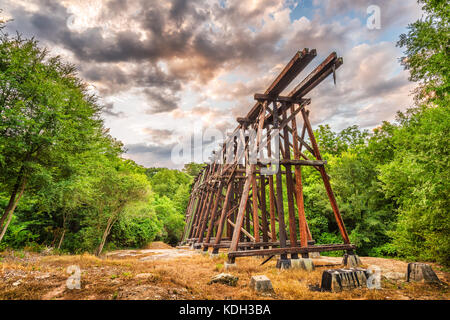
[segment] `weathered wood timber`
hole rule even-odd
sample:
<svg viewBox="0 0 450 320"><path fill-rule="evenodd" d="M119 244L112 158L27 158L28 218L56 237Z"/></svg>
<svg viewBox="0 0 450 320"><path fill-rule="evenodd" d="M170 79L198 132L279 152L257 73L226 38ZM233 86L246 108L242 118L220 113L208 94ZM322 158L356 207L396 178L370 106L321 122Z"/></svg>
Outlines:
<svg viewBox="0 0 450 320"><path fill-rule="evenodd" d="M306 259L309 252L342 251L352 254L356 247L351 244L336 202L326 170L327 161L322 159L309 118L309 112L306 108L311 104L311 99L305 98L308 93L342 65L343 61L334 51L329 56L286 95L280 95L288 86L313 59L317 55L315 50L305 49L297 52L264 93L255 93L254 98L257 102L244 117L237 117L238 126L212 154L210 161L194 180L193 188L186 212L186 225L181 242L192 244L196 248L202 247L204 252L213 247L213 253L217 253L219 249L228 249L228 257L230 264L238 257L279 255L282 261L286 261L288 254L295 260L300 253ZM340 244L315 245L306 218L303 195L302 166L311 166L320 172L333 213L344 243ZM304 121L299 133L298 120ZM285 216L284 198L287 202L287 212Z"/></svg>

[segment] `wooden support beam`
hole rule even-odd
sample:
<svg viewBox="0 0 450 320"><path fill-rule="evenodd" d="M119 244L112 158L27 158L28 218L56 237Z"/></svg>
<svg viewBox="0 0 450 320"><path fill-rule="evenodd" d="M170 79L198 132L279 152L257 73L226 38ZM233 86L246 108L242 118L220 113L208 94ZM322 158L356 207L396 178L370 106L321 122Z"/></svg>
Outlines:
<svg viewBox="0 0 450 320"><path fill-rule="evenodd" d="M304 204L303 191L301 171L301 166L296 165L294 171L295 169L295 196L297 205L299 225L300 243L301 247L306 247L308 239L306 218L304 208ZM294 158L297 159L300 157L299 144L297 132L297 126L296 121L294 118L291 125L293 130L293 140Z"/></svg>
<svg viewBox="0 0 450 320"><path fill-rule="evenodd" d="M248 232L243 228L241 226L240 231L253 241L255 241L255 238ZM236 231L237 227L236 229L236 224L235 224L229 219L227 219L228 223L232 225L235 229ZM237 244L236 247L237 249Z"/></svg>
<svg viewBox="0 0 450 320"><path fill-rule="evenodd" d="M271 238L272 238L268 231L267 211L266 204L266 185L265 180L267 179L263 176L260 176L260 187L259 185L260 195L259 199L261 210L261 217L263 233L263 242L268 242L269 234Z"/></svg>
<svg viewBox="0 0 450 320"><path fill-rule="evenodd" d="M227 189L226 194L219 221L219 225L217 229L215 241L214 244L219 244L221 240L223 234L224 224L226 218L227 210L229 206L233 189L233 182L229 182L227 186Z"/></svg>
<svg viewBox="0 0 450 320"><path fill-rule="evenodd" d="M291 165L286 165L286 184L288 204L289 226L289 230L290 242L292 247L297 247L297 238L295 220L293 192L294 194L294 188L291 169ZM290 150L289 146L288 133L286 128L284 128L284 135L285 133L284 141L285 149ZM291 122L293 118L289 117L288 119L286 110L284 110L282 115L283 119L283 122L291 118ZM290 161L290 151L285 153L285 155L283 160ZM298 259L298 254L296 253L292 253L292 259Z"/></svg>
<svg viewBox="0 0 450 320"><path fill-rule="evenodd" d="M273 175L269 175L268 179L269 181L269 207L270 223L270 227L272 238L272 239L276 239L276 235L275 216L275 205L274 190L274 186ZM268 156L270 159L271 155L271 149L270 134L271 133L267 132L267 144Z"/></svg>
<svg viewBox="0 0 450 320"><path fill-rule="evenodd" d="M307 99L289 97L287 96L272 96L267 94L263 94L257 93L254 95L254 99L260 102L268 102L266 101L273 102L271 101L278 102L282 102L296 104L303 104L306 100Z"/></svg>
<svg viewBox="0 0 450 320"><path fill-rule="evenodd" d="M277 254L286 259L289 253L295 259L300 253L305 258L310 251L345 250L350 253L355 247L350 244L325 168L326 161L322 160L305 108L311 100L303 98L342 64L342 59L337 57L336 53L332 53L286 96L280 94L288 85L312 59L316 54L306 50L296 55L264 93L255 94L256 105L245 116L237 119L239 125L211 157L211 164L207 165L195 179L186 212L186 225L183 231L182 239L197 246L203 245L204 250L212 245L216 253L219 248L229 247L229 262L234 262L235 257L242 256ZM301 170L303 165L315 167L320 173L341 234L345 244L314 246L307 241L312 240L305 214L302 175ZM268 166L262 157L259 162L258 157L264 153L281 161L271 164L271 168L276 168L273 175L261 175ZM287 234L283 202L283 197L287 197L287 203L289 223L289 240ZM301 112L304 122L301 134L297 131L297 115ZM252 129L256 129L256 144L252 143L248 134ZM269 213L266 207L266 195L269 191ZM302 154L302 148L308 151L311 155ZM273 141L274 137L277 149L273 150ZM308 144L305 138L307 132L309 137ZM300 233L300 243L296 234ZM227 192L222 194L225 185Z"/></svg>
<svg viewBox="0 0 450 320"><path fill-rule="evenodd" d="M252 124L252 120L248 119L250 118L241 117L237 117L236 120L237 122L245 127L251 124Z"/></svg>
<svg viewBox="0 0 450 320"><path fill-rule="evenodd" d="M284 216L283 199L282 192L283 191L282 184L282 179L281 174L279 169L276 174L276 200L278 216L279 228L279 233L280 245L282 248L286 247L286 237L287 239L286 230ZM278 117L273 117L273 128L278 130ZM281 258L286 260L287 256L283 254ZM281 148L281 144L278 138L278 143ZM276 104L274 102L274 109L276 108ZM234 251L236 250L231 250Z"/></svg>
<svg viewBox="0 0 450 320"><path fill-rule="evenodd" d="M207 232L207 234L205 240L207 242L209 242L213 231L214 225L214 221L215 221L219 203L221 201L222 197L222 190L223 186L222 182L219 182L218 190L217 192L215 201L213 209L211 213L211 215L209 225Z"/></svg>
<svg viewBox="0 0 450 320"><path fill-rule="evenodd" d="M282 159L281 161L280 159L280 164L285 166L288 167L292 165L301 166L323 166L327 164L327 161L325 160L306 160L286 159Z"/></svg>
<svg viewBox="0 0 450 320"><path fill-rule="evenodd" d="M281 255L281 256L294 253L324 252L331 251L340 251L353 250L357 247L352 244L331 244L327 245L318 245L306 247L289 247L269 249L252 250L244 251L234 251L228 253L228 258L245 257L251 256L272 255Z"/></svg>
<svg viewBox="0 0 450 320"><path fill-rule="evenodd" d="M289 96L292 97L300 98L306 95L334 71L340 67L343 63L342 58L338 58L336 52L333 52L317 67L299 84L289 93Z"/></svg>
<svg viewBox="0 0 450 320"><path fill-rule="evenodd" d="M289 85L291 81L297 77L300 73L312 60L317 54L315 49L310 50L306 48L302 51L297 52L294 56L277 77L274 81L265 92L265 94L272 95L278 95ZM258 116L261 103L257 102L247 115L247 118L254 119Z"/></svg>
<svg viewBox="0 0 450 320"><path fill-rule="evenodd" d="M319 167L321 168L320 172L325 186L326 191L332 207L335 217L337 223L342 237L344 241L344 243L349 244L350 242L347 232L338 208L336 199L335 198L327 175L325 171L324 167ZM317 143L315 139L314 133L311 125L308 116L304 110L302 110L302 114L305 125L312 145L318 160L321 160L321 155Z"/></svg>

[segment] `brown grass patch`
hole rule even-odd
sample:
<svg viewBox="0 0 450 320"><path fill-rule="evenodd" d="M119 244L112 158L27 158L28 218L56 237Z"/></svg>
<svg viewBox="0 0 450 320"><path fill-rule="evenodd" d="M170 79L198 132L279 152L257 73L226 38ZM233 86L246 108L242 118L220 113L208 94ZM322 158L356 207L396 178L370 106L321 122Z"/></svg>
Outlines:
<svg viewBox="0 0 450 320"><path fill-rule="evenodd" d="M156 242L147 243L149 244L145 245L143 249L173 249L173 247L163 242L159 241L154 241Z"/></svg>
<svg viewBox="0 0 450 320"><path fill-rule="evenodd" d="M389 281L383 278L381 290L358 289L336 293L314 291L310 288L320 286L322 271L332 267L318 267L312 273L301 270L280 270L275 267L275 258L261 267L262 258L241 258L236 260L237 268L226 271L223 269L227 257L223 254L212 258L207 255L196 255L168 260L142 261L132 257L120 258L100 258L89 254L41 256L34 254L17 256L10 252L3 252L0 267L0 299L173 299L244 299L295 299L299 300L308 299L320 300L339 299L351 300L364 299L449 299L448 285L437 286L399 281ZM249 288L251 275L267 275L272 281L275 293L268 295L258 294ZM71 265L78 265L81 270L81 289L68 290L65 285L68 276L67 268ZM221 284L208 284L209 280L220 272L227 272L239 277L236 288ZM379 258L362 258L365 264L391 264L390 259L376 260ZM440 270L437 275L443 280L449 275ZM394 263L396 268L400 268L404 262ZM19 286L12 284L21 279Z"/></svg>

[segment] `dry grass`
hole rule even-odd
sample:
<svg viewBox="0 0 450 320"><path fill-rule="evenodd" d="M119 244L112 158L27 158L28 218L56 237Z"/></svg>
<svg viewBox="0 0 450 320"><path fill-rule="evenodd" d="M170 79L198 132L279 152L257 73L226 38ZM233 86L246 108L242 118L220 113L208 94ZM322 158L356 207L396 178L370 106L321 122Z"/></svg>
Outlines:
<svg viewBox="0 0 450 320"><path fill-rule="evenodd" d="M367 299L449 299L448 285L439 286L415 283L396 282L383 279L381 290L358 289L338 293L312 291L310 286L320 286L322 271L331 267L318 267L313 273L300 270L280 270L275 268L275 258L261 267L262 258L245 258L237 259L237 268L226 271L239 277L237 287L231 287L221 284L208 285L209 278L224 271L225 254L213 258L200 254L168 260L141 261L135 257L125 258L99 258L89 254L77 255L61 255L41 256L33 253L17 254L13 252L2 252L1 256L0 283L0 299L180 299L294 299L344 299L348 300ZM270 295L261 295L249 289L250 276L264 274L271 279L275 293ZM69 265L78 265L81 270L81 290L70 290L66 288L66 281L69 275L66 271ZM389 259L362 258L372 264L393 263ZM448 278L448 274L441 271L437 275L443 280ZM403 262L395 263L395 268L400 268ZM21 279L20 285L12 285Z"/></svg>
<svg viewBox="0 0 450 320"><path fill-rule="evenodd" d="M163 242L159 241L153 241L155 242L151 242L144 247L143 249L173 249L173 247Z"/></svg>

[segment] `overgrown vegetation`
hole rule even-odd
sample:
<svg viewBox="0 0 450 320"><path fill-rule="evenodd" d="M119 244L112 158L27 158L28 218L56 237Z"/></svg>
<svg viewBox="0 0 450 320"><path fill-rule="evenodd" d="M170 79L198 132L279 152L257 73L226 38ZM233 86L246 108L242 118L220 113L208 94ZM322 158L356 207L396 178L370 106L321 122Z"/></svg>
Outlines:
<svg viewBox="0 0 450 320"><path fill-rule="evenodd" d="M110 136L104 127L100 115L102 108L88 89L87 85L78 78L74 66L65 63L58 57L51 57L46 50L39 47L36 41L2 34L0 40L0 187L0 206L2 210L0 218L0 247L20 248L31 244L35 247L47 245L68 252L90 251L100 254L105 246L112 247L138 247L156 239L175 244L183 228L183 217L192 177L184 172L166 169L146 169L129 160L120 157L124 151L121 143Z"/></svg>
<svg viewBox="0 0 450 320"><path fill-rule="evenodd" d="M154 239L176 244L184 227L184 216L193 177L199 172L201 165L190 163L182 171L157 168L143 168L132 161L122 159L123 145L109 135L99 115L102 108L77 76L75 68L56 57L51 57L33 41L1 34L0 43L0 171L0 247L51 246L63 251L74 252L90 251L100 254L104 248L140 247ZM327 168L345 224L360 255L389 256L434 261L450 266L449 167L450 123L448 93L449 83L449 7L446 1L422 1L426 15L420 20L410 25L408 34L402 35L397 45L405 49L406 57L400 61L410 72L412 81L417 81L416 105L403 113L398 112L396 123L384 122L372 132L361 131L355 125L335 134L328 126L320 126L316 132L323 158L328 160ZM320 176L313 168L304 168L305 209L313 237L319 243L339 242L339 235Z"/></svg>
<svg viewBox="0 0 450 320"><path fill-rule="evenodd" d="M337 134L332 132L327 126L321 126L317 131L318 139L324 158L329 160L328 170L351 239L358 247L359 254L367 255L388 255L421 260L436 261L450 266L450 204L448 195L450 170L449 164L450 126L449 99L449 31L450 7L446 1L421 1L425 14L423 18L408 26L408 34L402 34L397 45L405 49L406 56L400 61L411 74L410 79L418 84L415 96L416 105L403 113L399 112L395 123L384 122L370 134L351 127ZM310 169L305 169L305 203L312 233L319 242L329 242L338 236L337 228L332 222L331 210L325 205L326 197L317 173Z"/></svg>

